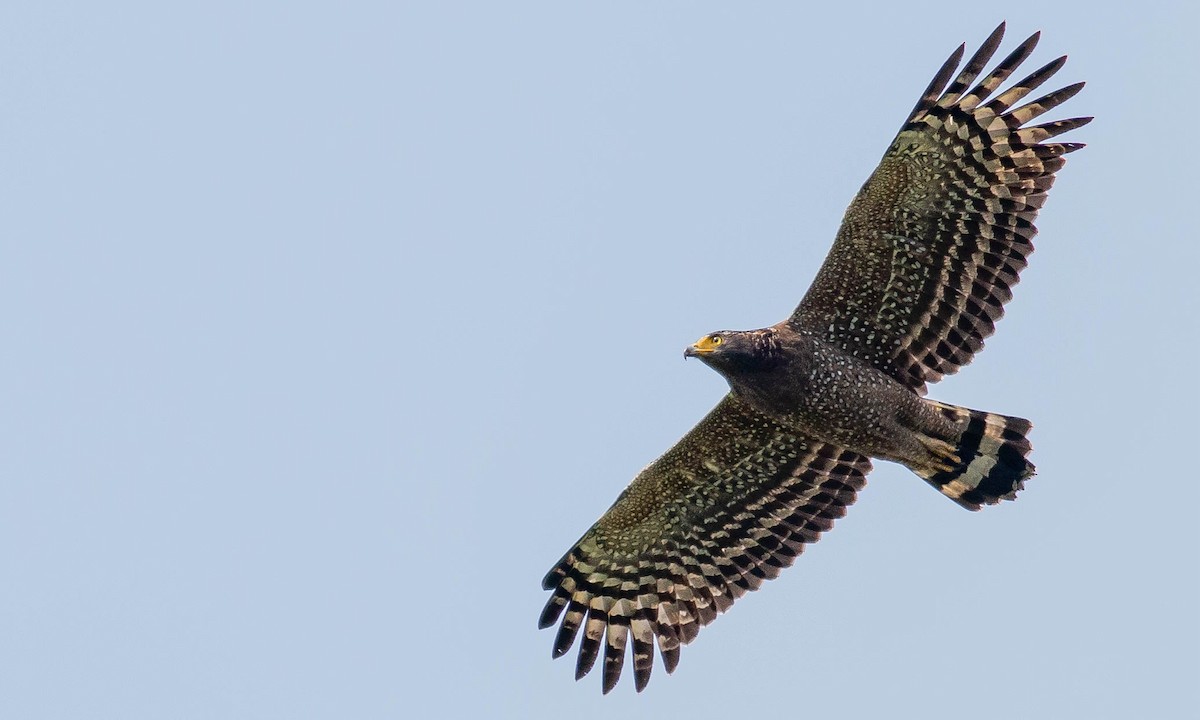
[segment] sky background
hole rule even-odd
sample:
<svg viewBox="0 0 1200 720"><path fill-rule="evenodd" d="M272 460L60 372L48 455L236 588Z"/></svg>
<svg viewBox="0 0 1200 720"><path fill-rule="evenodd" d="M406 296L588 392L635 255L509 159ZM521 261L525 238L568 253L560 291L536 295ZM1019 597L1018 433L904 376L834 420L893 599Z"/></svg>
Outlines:
<svg viewBox="0 0 1200 720"><path fill-rule="evenodd" d="M0 717L11 718L787 717L1192 718L1200 707L1200 559L1197 424L1196 65L1195 4L1057 2L994 10L989 4L605 3L603 8L561 3L28 3L0 5ZM995 336L971 367L931 389L936 399L1032 418L1036 476L1018 502L967 514L902 468L880 462L856 507L791 569L704 630L671 677L658 666L646 692L634 694L631 674L606 698L597 673L575 684L572 659L550 660L553 631L537 631L542 576L640 469L686 432L725 392L719 376L680 353L705 331L772 325L798 302L828 249L844 209L945 57L963 40L973 49L1005 17L1010 31L1001 55L1038 28L1045 34L1029 68L1070 52L1055 87L1086 79L1089 87L1052 116L1094 115L1043 211L1037 251Z"/></svg>

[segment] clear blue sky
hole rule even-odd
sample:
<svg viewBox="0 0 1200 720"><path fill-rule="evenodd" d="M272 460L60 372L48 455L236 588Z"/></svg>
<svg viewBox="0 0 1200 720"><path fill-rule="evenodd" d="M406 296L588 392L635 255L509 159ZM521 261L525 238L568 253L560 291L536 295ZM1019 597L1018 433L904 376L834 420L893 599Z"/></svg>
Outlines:
<svg viewBox="0 0 1200 720"><path fill-rule="evenodd" d="M1196 53L1194 6L1139 3L899 3L875 11L855 3L607 3L603 9L510 3L6 3L0 10L0 424L0 716L7 718L789 717L1192 718L1200 706L1197 426ZM702 332L776 323L798 302L828 248L842 213L939 64L961 40L976 46L1002 18L1010 21L1006 50L1035 29L1045 31L1034 64L1070 53L1061 82L1090 82L1056 117L1094 114L1043 212L1037 252L996 335L974 365L931 390L933 398L1032 418L1037 475L1018 502L967 514L900 467L879 464L857 506L782 577L744 599L685 649L674 677L659 671L640 697L629 678L605 698L597 674L573 683L573 660L550 660L552 632L536 630L543 574L640 469L684 433L725 391L721 378L680 354Z"/></svg>

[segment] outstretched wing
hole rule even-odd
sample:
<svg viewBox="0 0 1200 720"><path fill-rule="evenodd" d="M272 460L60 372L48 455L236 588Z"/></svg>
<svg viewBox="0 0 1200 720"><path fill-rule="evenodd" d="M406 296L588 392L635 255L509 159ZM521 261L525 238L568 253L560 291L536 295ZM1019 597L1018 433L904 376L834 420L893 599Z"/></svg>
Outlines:
<svg viewBox="0 0 1200 720"><path fill-rule="evenodd" d="M963 55L964 45L951 55L923 95L879 165L848 208L835 242L814 283L788 322L797 330L818 336L867 361L923 394L925 386L969 363L992 332L1033 249L1034 221L1067 154L1082 144L1042 142L1090 122L1091 118L1075 118L1026 127L1027 123L1073 97L1085 83L1070 85L1013 109L1013 105L1054 75L1063 65L1066 56L1053 61L990 100L990 96L1031 53L1040 35L1032 35L977 84L972 85L999 45L1005 26L1001 24L947 87Z"/></svg>
<svg viewBox="0 0 1200 720"><path fill-rule="evenodd" d="M552 654L558 658L570 649L580 628L584 627L576 670L577 679L590 671L604 642L603 690L607 693L617 682L624 664L626 642L632 636L635 683L639 692L650 679L655 639L668 673L678 664L679 648L740 597L791 564L807 543L815 542L842 515L864 485L871 461L856 453L800 437L729 395L674 447L640 473L615 503L544 578L543 588L553 591L538 625L544 629L562 620Z"/></svg>

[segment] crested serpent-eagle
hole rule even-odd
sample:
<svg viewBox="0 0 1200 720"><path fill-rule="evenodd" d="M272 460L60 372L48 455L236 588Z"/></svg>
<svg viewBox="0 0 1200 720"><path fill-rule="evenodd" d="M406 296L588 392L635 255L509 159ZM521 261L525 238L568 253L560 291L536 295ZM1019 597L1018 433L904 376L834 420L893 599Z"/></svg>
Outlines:
<svg viewBox="0 0 1200 720"><path fill-rule="evenodd" d="M553 593L540 617L541 628L559 624L553 656L567 653L582 632L575 677L589 673L603 647L603 690L608 693L620 677L630 643L636 690L648 683L656 643L667 672L675 670L681 647L744 593L774 577L852 505L875 458L901 463L956 503L971 510L1014 497L1031 475L1029 421L924 399L926 386L968 364L991 334L1031 253L1035 219L1066 156L1082 144L1046 141L1090 121L1085 117L1029 125L1031 121L1077 94L1080 82L1018 104L1062 68L1064 56L997 93L999 88L1035 48L1037 33L1022 43L989 73L977 79L1001 43L1002 23L955 76L966 46L960 46L941 67L849 208L826 260L799 305L788 319L763 330L711 332L685 350L725 377L731 390L682 440L643 470L605 513L546 575L543 587Z"/></svg>

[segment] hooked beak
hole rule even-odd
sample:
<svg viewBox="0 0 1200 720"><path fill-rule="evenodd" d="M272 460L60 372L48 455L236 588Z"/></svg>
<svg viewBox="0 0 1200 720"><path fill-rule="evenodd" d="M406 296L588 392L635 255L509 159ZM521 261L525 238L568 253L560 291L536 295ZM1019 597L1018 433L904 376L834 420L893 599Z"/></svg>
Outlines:
<svg viewBox="0 0 1200 720"><path fill-rule="evenodd" d="M685 349L684 358L693 357L701 357L714 353L719 342L710 335L706 335L692 345Z"/></svg>

